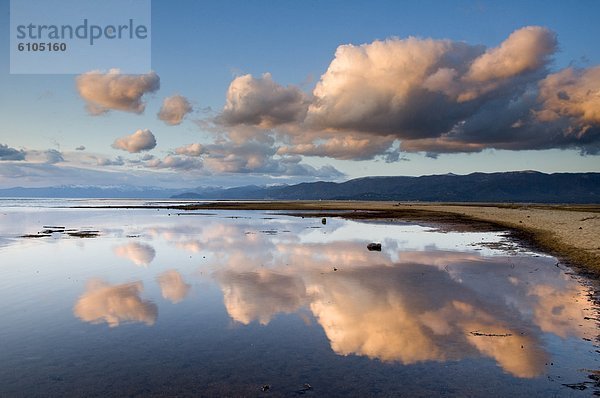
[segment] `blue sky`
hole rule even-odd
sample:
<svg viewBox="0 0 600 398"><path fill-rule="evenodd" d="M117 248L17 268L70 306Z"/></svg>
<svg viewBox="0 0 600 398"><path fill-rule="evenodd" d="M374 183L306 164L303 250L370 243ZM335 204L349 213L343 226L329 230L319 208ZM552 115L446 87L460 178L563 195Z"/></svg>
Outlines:
<svg viewBox="0 0 600 398"><path fill-rule="evenodd" d="M598 1L558 2L412 1L152 1L152 83L145 84L102 71L94 75L10 75L9 70L9 0L0 0L0 82L0 187L75 184L188 186L286 183L319 179L338 180L369 175L415 175L532 169L546 172L599 171L600 125L598 66L600 62L600 26L593 20L600 12ZM112 81L122 85L131 84L138 88L144 111L98 92ZM175 114L156 117L168 97Z"/></svg>

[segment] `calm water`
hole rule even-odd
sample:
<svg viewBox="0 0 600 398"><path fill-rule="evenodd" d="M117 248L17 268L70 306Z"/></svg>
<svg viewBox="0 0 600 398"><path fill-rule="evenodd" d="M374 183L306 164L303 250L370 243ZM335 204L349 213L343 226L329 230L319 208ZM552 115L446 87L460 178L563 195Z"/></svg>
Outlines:
<svg viewBox="0 0 600 398"><path fill-rule="evenodd" d="M324 226L320 219L293 217L265 212L223 211L199 211L182 214L167 210L100 210L60 208L74 201L4 201L0 205L0 396L567 396L582 397L600 393L596 381L599 368L598 328L599 310L591 301L589 282L577 277L553 258L524 250L500 233L442 233L428 226L356 222L330 218ZM98 231L98 237L81 238L68 233ZM368 242L382 242L382 252L367 251ZM25 238L21 235L36 235L45 229L53 230L42 237ZM76 205L93 204L98 201L79 201Z"/></svg>

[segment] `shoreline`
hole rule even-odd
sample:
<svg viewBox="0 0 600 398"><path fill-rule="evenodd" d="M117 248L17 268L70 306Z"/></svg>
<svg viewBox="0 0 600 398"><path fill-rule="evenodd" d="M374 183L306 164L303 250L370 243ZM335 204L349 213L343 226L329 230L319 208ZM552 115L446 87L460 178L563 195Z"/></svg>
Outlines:
<svg viewBox="0 0 600 398"><path fill-rule="evenodd" d="M92 208L157 208L187 211L198 210L251 210L284 211L289 215L313 217L341 217L349 219L397 220L433 223L441 227L456 230L509 230L513 236L532 246L556 257L575 267L579 272L600 279L600 205L508 204L473 203L421 203L346 201L225 201L180 205L152 206L101 206Z"/></svg>
<svg viewBox="0 0 600 398"><path fill-rule="evenodd" d="M302 216L327 217L341 217L349 219L382 219L436 223L441 227L456 230L491 230L508 229L515 238L556 257L576 268L578 272L596 278L600 278L600 206L590 205L546 205L510 204L416 203L379 202L308 201L298 202L262 202L252 203L240 202L212 203L183 206L185 210L217 209L222 210L286 210L291 215L301 215L293 211L306 211Z"/></svg>

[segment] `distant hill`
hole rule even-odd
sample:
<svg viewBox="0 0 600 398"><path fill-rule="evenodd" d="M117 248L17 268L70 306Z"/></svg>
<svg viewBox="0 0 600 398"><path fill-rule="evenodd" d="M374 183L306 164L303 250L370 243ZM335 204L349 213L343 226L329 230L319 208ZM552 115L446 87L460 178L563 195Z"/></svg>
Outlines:
<svg viewBox="0 0 600 398"><path fill-rule="evenodd" d="M548 174L532 171L488 173L474 173L467 175L456 175L452 174L415 177L367 177L350 180L342 183L326 182L303 183L289 186L263 187L249 186L225 189L201 189L172 196L174 198L199 199L215 199L314 200L375 200L465 202L524 202L547 203L600 203L600 173L560 173Z"/></svg>
<svg viewBox="0 0 600 398"><path fill-rule="evenodd" d="M183 192L186 190L178 189L166 189L154 187L111 186L59 186L55 187L48 187L32 188L20 187L0 189L0 197L15 197L38 198L130 198L153 199L169 198L169 197Z"/></svg>
<svg viewBox="0 0 600 398"><path fill-rule="evenodd" d="M415 177L369 177L354 179L342 183L328 182L301 183L296 185L264 186L252 185L232 188L210 187L200 187L192 189L170 189L154 187L109 186L66 186L35 188L25 188L21 187L0 189L0 197L24 197L35 198L39 197L62 198L124 198L163 199L167 198L209 200L374 200L409 201L472 202L522 202L545 203L600 203L600 173L560 173L548 174L532 171L493 173L474 173L467 175L456 175L452 174Z"/></svg>

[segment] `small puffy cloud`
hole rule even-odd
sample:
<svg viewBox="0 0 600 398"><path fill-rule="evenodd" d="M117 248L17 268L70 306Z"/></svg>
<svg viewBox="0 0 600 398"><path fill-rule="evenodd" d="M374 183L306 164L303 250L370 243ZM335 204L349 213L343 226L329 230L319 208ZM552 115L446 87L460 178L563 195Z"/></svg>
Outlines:
<svg viewBox="0 0 600 398"><path fill-rule="evenodd" d="M206 174L268 174L274 176L307 176L331 179L338 178L345 175L333 167L328 165L317 168L301 163L302 157L290 150L278 152L279 148L269 136L262 137L262 141L254 140L250 136L239 135L234 140L223 138L217 139L214 143L208 144L194 143L174 149L174 154L170 154L162 159L153 158L143 163L145 167L159 169L192 170L202 170Z"/></svg>
<svg viewBox="0 0 600 398"><path fill-rule="evenodd" d="M146 266L150 264L153 260L156 254L155 249L151 246L147 244L141 243L136 242L118 246L113 249L114 253L117 255L128 259L138 266Z"/></svg>
<svg viewBox="0 0 600 398"><path fill-rule="evenodd" d="M18 161L25 160L26 153L22 150L18 150L14 148L8 147L8 145L0 144L0 161Z"/></svg>
<svg viewBox="0 0 600 398"><path fill-rule="evenodd" d="M176 95L165 98L158 114L158 118L164 122L169 125L177 125L181 123L186 114L192 112L192 107L186 97L179 95Z"/></svg>
<svg viewBox="0 0 600 398"><path fill-rule="evenodd" d="M81 97L86 101L88 111L93 115L97 115L105 113L111 110L117 110L136 113L143 113L145 108L145 104L142 99L145 94L154 92L158 90L160 86L160 77L154 72L141 75L129 75L123 74L117 69L111 69L106 73L95 71L88 72L78 76L76 80L77 89Z"/></svg>
<svg viewBox="0 0 600 398"><path fill-rule="evenodd" d="M201 144L197 143L193 143L188 145L180 147L175 149L175 153L179 155L183 155L195 157L200 156L206 153L206 148Z"/></svg>
<svg viewBox="0 0 600 398"><path fill-rule="evenodd" d="M149 168L162 169L189 170L195 169L196 170L201 169L203 165L202 160L195 158L183 157L170 155L166 155L163 159L153 158L145 162L144 165Z"/></svg>
<svg viewBox="0 0 600 398"><path fill-rule="evenodd" d="M86 147L82 145L77 147L76 146L75 150L79 151L83 151L87 148Z"/></svg>
<svg viewBox="0 0 600 398"><path fill-rule="evenodd" d="M34 150L27 150L25 153L25 158L28 162L39 163L55 164L64 161L63 155L58 151L54 149L44 150L46 151Z"/></svg>
<svg viewBox="0 0 600 398"><path fill-rule="evenodd" d="M104 155L86 151L72 151L63 153L65 164L71 167L83 167L97 169L95 166L122 166L126 164L126 162L124 158L120 156L110 158Z"/></svg>
<svg viewBox="0 0 600 398"><path fill-rule="evenodd" d="M147 151L152 149L156 147L156 138L150 130L146 129L142 130L140 129L131 135L122 137L118 139L116 139L112 145L113 148L122 150L126 151L130 153L138 153L142 151Z"/></svg>
<svg viewBox="0 0 600 398"><path fill-rule="evenodd" d="M121 156L117 156L115 159L111 159L103 157L96 157L96 162L98 166L121 166L125 164L124 160Z"/></svg>
<svg viewBox="0 0 600 398"><path fill-rule="evenodd" d="M231 141L225 141L214 144L206 145L207 155L203 156L204 165L215 173L267 173L273 175L298 176L318 176L322 178L337 178L344 175L332 166L325 166L317 169L309 165L300 163L301 158L296 156L286 156L285 152L276 157L277 148L270 143L265 143L254 141L250 141L239 144Z"/></svg>
<svg viewBox="0 0 600 398"><path fill-rule="evenodd" d="M225 141L220 143L211 144L206 147L209 155L204 157L205 164L212 170L218 173L239 173L262 172L276 172L277 165L271 161L272 157L275 153L275 149L271 145L267 145L254 141L250 141L243 144L237 144L229 141Z"/></svg>
<svg viewBox="0 0 600 398"><path fill-rule="evenodd" d="M74 315L83 321L95 324L105 322L111 327L119 326L123 322L138 322L152 325L155 323L158 313L158 308L154 303L140 298L140 294L143 290L143 286L142 282L137 282L118 285L111 285L101 280L91 280L88 284L85 292L78 300L73 309Z"/></svg>
<svg viewBox="0 0 600 398"><path fill-rule="evenodd" d="M294 86L281 86L272 80L271 74L265 73L259 78L255 78L250 74L237 77L231 83L227 92L226 104L221 114L218 118L219 122L225 125L254 125L267 128L304 119L308 103L306 96L300 89Z"/></svg>

